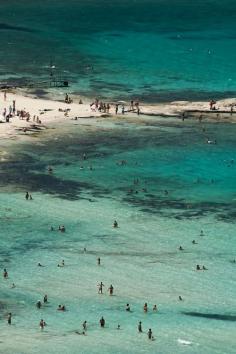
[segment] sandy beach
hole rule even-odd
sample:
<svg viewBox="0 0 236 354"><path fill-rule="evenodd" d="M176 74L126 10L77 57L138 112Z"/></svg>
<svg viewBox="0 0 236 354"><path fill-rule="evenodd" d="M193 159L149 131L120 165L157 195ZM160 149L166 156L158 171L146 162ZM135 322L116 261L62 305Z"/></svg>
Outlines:
<svg viewBox="0 0 236 354"><path fill-rule="evenodd" d="M115 103L111 103L109 113L104 113L100 112L96 109L91 109L89 101L83 101L83 104L79 104L75 97L72 98L74 102L69 104L64 102L51 99L44 99L27 95L11 92L7 92L5 100L4 97L4 92L1 92L1 107L2 115L0 118L0 139L23 140L29 139L35 133L45 129L49 125L55 127L59 127L62 122L64 124L74 119L83 118L114 117L123 117L127 119L137 114L135 110L131 112L129 103L119 104L119 110L117 116L115 113ZM236 98L217 101L215 105L216 110L210 110L209 106L209 102L200 102L178 101L151 105L140 103L140 111L139 118L142 119L146 116L156 116L160 118L171 117L179 120L192 119L201 119L206 121L219 122L236 122L236 111L231 111L231 107L236 105ZM7 112L14 99L16 103L16 111L23 111L29 113L30 117L29 122L25 118L21 118L15 114L8 123L3 116L3 110L5 107ZM34 116L39 118L41 123L37 123ZM124 105L125 112L122 115L121 108Z"/></svg>

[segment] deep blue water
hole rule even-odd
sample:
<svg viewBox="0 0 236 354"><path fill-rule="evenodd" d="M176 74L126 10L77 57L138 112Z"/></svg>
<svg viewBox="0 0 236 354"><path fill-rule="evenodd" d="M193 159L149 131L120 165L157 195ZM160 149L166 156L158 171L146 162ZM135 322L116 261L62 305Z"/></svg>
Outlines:
<svg viewBox="0 0 236 354"><path fill-rule="evenodd" d="M235 22L236 18L236 5L234 1L202 0L197 1L177 0L168 1L160 0L110 1L106 0L83 0L79 1L45 0L39 3L25 0L19 1L11 0L0 4L0 48L0 79L33 79L48 77L48 67L51 59L57 68L55 72L70 79L71 90L88 96L139 97L147 101L160 101L178 98L188 98L193 99L215 97L234 96L236 89L236 76L235 72L236 52L235 40L236 36Z"/></svg>

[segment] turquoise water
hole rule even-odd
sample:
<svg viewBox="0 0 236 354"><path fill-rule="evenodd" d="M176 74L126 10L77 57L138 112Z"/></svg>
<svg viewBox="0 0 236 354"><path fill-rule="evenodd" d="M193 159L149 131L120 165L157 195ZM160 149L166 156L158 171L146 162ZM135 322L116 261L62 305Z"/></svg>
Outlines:
<svg viewBox="0 0 236 354"><path fill-rule="evenodd" d="M60 135L57 130L49 130L43 133L40 141L8 147L8 154L3 155L6 160L1 162L1 174L0 214L1 222L0 255L1 270L6 267L9 273L9 280L0 279L0 351L6 353L128 353L188 353L235 354L236 286L235 265L232 261L235 257L235 232L236 198L235 190L236 162L235 126L231 124L205 124L205 133L199 123L185 121L184 126L170 119L162 120L156 118L137 121L135 117L127 122L120 118L93 121L81 120L81 125L72 123L64 127ZM48 293L49 303L40 310L36 309L35 302ZM82 329L83 320L88 320L87 336L79 336L73 332ZM97 283L104 281L105 289L103 296L97 294ZM57 227L64 224L67 232L49 231L51 225ZM39 330L38 323L42 317L48 324L43 333ZM65 304L69 310L62 314L56 310L59 303ZM151 327L156 341L148 341L146 331ZM12 326L8 326L5 315L9 312L13 313ZM216 145L205 144L206 135L218 141ZM102 315L106 321L106 329L100 329L98 323ZM33 201L26 201L24 196L26 189L33 195ZM196 264L205 265L208 271L195 271ZM143 324L144 334L138 334L137 325L140 320ZM107 290L111 283L114 287L114 296L109 296ZM47 165L55 167L52 175L47 173ZM147 315L142 311L145 301L149 307ZM119 224L118 230L111 227L115 218ZM127 314L125 307L128 302L133 312ZM62 268L56 266L63 258L66 265ZM153 314L152 307L156 303L159 311ZM101 256L101 266L97 265L97 256ZM178 249L180 244L185 249L181 253ZM88 158L85 162L82 157L85 152ZM38 261L46 267L37 267ZM181 339L192 343L184 345ZM139 184L134 184L134 179L139 179ZM16 288L9 288L14 281ZM126 165L118 164L125 159ZM119 323L122 330L115 329ZM180 294L184 301L177 300ZM199 236L202 229L205 236ZM191 244L194 238L198 244ZM7 148L2 145L2 152Z"/></svg>
<svg viewBox="0 0 236 354"><path fill-rule="evenodd" d="M70 91L91 97L95 96L117 98L139 97L143 100L156 102L174 99L208 99L235 95L236 85L235 63L236 59L235 38L236 3L232 0L201 0L197 1L181 0L166 1L162 0L112 0L77 0L45 0L39 3L27 0L1 2L0 21L0 44L1 48L0 59L0 81L7 79L8 82L24 82L28 79L48 78L48 66L51 59L57 68L55 72L70 79L71 84Z"/></svg>

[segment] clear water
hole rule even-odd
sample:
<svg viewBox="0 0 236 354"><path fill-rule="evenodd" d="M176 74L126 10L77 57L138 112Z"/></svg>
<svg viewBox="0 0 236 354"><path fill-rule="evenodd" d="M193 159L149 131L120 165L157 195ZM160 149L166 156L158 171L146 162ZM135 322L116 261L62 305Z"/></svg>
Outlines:
<svg viewBox="0 0 236 354"><path fill-rule="evenodd" d="M205 133L199 123L187 122L182 126L171 120L146 119L137 121L134 117L129 123L122 120L98 120L95 127L90 120L84 120L82 126L72 124L63 128L61 136L57 130L47 130L39 142L8 147L7 160L1 162L1 173L0 216L1 220L0 265L8 269L9 279L0 279L0 298L0 351L4 353L115 353L188 353L235 354L236 288L235 265L232 261L235 257L235 234L236 196L235 189L236 163L229 162L236 157L235 126L231 124L219 124L205 125ZM46 292L50 303L39 311L34 305ZM81 325L84 320L88 321L87 336L79 336L73 332L82 329ZM61 224L66 225L66 233L48 231L51 225L56 227ZM102 295L97 295L97 283L104 281L106 291ZM8 311L13 313L13 326L7 325L5 316ZM38 323L42 317L48 324L43 333L39 329ZM69 310L63 314L56 310L59 303L65 304ZM217 140L217 145L207 145L205 141L206 135ZM146 331L151 327L156 341L148 341ZM100 329L98 323L102 315L106 321L106 329ZM195 270L196 264L205 265L209 270L199 272ZM24 196L26 189L33 195L33 201L26 201ZM141 320L145 334L138 334L137 325ZM114 296L109 296L107 290L111 283L114 287ZM54 166L54 174L48 175L47 169L48 164ZM143 306L146 301L149 306L148 314L143 313ZM66 264L63 269L56 266L63 258ZM125 306L129 302L133 313L126 313ZM118 220L119 229L112 228L114 219ZM152 307L156 303L159 311L153 314ZM116 163L121 160L126 160L127 164L123 166ZM193 343L187 346L178 341L183 340ZM97 266L97 256L101 256L101 266ZM83 153L88 155L87 161L82 160ZM180 294L184 298L182 302L177 299ZM177 249L181 245L185 250L181 252ZM170 194L164 195L163 190L168 190ZM138 177L140 184L133 184ZM203 229L205 236L198 236ZM16 288L9 288L14 281ZM115 329L119 323L122 330ZM198 245L191 244L194 238ZM46 267L37 267L38 262ZM2 154L6 147L2 146Z"/></svg>
<svg viewBox="0 0 236 354"><path fill-rule="evenodd" d="M23 82L30 78L36 81L40 78L48 78L48 67L51 59L57 68L56 72L70 79L71 85L70 90L90 97L95 96L117 98L139 97L143 100L156 102L177 99L208 99L235 95L236 83L235 63L236 59L235 38L236 3L232 0L200 0L196 1L182 0L118 0L67 0L46 0L39 2L26 0L1 2L0 21L0 48L0 80L17 81Z"/></svg>

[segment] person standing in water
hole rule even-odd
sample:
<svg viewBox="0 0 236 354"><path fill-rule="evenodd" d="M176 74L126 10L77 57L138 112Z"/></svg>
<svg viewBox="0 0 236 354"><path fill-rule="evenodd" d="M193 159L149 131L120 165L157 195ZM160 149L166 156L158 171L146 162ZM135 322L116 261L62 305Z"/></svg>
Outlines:
<svg viewBox="0 0 236 354"><path fill-rule="evenodd" d="M143 309L146 314L148 311L148 307L147 303L145 303Z"/></svg>
<svg viewBox="0 0 236 354"><path fill-rule="evenodd" d="M113 294L114 289L112 285L111 284L108 290L110 295L114 295Z"/></svg>
<svg viewBox="0 0 236 354"><path fill-rule="evenodd" d="M126 310L127 312L131 312L130 305L128 303L126 306Z"/></svg>
<svg viewBox="0 0 236 354"><path fill-rule="evenodd" d="M105 326L105 319L102 317L101 317L100 321L100 325L103 329Z"/></svg>
<svg viewBox="0 0 236 354"><path fill-rule="evenodd" d="M101 281L98 285L98 292L99 294L103 294L103 289L104 285Z"/></svg>
<svg viewBox="0 0 236 354"><path fill-rule="evenodd" d="M43 302L46 303L48 302L48 298L46 294L44 296Z"/></svg>
<svg viewBox="0 0 236 354"><path fill-rule="evenodd" d="M12 319L12 313L8 313L7 320L8 324L11 325Z"/></svg>
<svg viewBox="0 0 236 354"><path fill-rule="evenodd" d="M3 272L3 276L5 280L6 279L8 278L8 273L6 269L6 267Z"/></svg>
<svg viewBox="0 0 236 354"><path fill-rule="evenodd" d="M46 324L46 322L42 319L41 318L39 325L40 329L43 330Z"/></svg>
<svg viewBox="0 0 236 354"><path fill-rule="evenodd" d="M142 322L140 321L138 325L138 332L141 333L143 332L142 327Z"/></svg>
<svg viewBox="0 0 236 354"><path fill-rule="evenodd" d="M153 339L152 331L150 328L148 331L148 339L151 340Z"/></svg>
<svg viewBox="0 0 236 354"><path fill-rule="evenodd" d="M26 200L30 199L29 198L29 194L27 190L25 197Z"/></svg>
<svg viewBox="0 0 236 354"><path fill-rule="evenodd" d="M87 321L84 321L82 325L85 332L87 329Z"/></svg>
<svg viewBox="0 0 236 354"><path fill-rule="evenodd" d="M101 260L99 256L97 259L97 264L100 265L101 265Z"/></svg>
<svg viewBox="0 0 236 354"><path fill-rule="evenodd" d="M40 300L38 300L36 304L36 306L39 310L42 306L42 304Z"/></svg>

